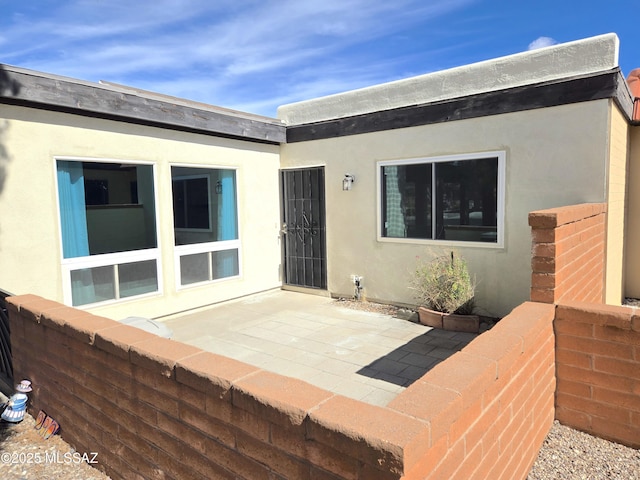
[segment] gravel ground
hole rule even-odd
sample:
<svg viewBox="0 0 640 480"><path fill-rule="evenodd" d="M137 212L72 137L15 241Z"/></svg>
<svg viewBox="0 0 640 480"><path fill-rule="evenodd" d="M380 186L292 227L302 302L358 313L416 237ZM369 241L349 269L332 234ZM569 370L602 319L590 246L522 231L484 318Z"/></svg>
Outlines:
<svg viewBox="0 0 640 480"><path fill-rule="evenodd" d="M562 425L556 421L546 438L527 480L596 480L607 479L640 480L640 450L633 449L616 443L604 440Z"/></svg>
<svg viewBox="0 0 640 480"><path fill-rule="evenodd" d="M27 414L22 422L15 424L0 421L0 479L8 480L110 480L107 476L84 461L79 453L74 454L74 450L58 435L54 435L45 441L35 429L35 421L33 417ZM84 458L89 461L94 461L92 454ZM100 462L99 454L95 461Z"/></svg>

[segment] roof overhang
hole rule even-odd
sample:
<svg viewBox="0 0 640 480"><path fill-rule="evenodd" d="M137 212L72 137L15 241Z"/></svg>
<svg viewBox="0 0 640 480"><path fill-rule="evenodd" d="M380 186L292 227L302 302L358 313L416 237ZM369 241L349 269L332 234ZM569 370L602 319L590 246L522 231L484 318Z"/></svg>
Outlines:
<svg viewBox="0 0 640 480"><path fill-rule="evenodd" d="M43 73L0 64L0 104L10 104L144 125L263 143L278 144L286 141L285 126L280 120L243 113L112 84L93 83Z"/></svg>

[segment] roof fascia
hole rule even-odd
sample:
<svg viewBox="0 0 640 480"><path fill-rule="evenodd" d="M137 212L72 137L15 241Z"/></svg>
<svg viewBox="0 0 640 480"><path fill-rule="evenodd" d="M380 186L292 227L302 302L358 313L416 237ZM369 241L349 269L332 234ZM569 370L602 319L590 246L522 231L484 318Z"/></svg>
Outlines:
<svg viewBox="0 0 640 480"><path fill-rule="evenodd" d="M181 100L173 103L169 97L157 97L146 95L141 91L118 88L30 71L0 64L0 103L10 104L125 122L249 141L272 144L284 143L286 137L285 126L280 120L261 117L231 111Z"/></svg>

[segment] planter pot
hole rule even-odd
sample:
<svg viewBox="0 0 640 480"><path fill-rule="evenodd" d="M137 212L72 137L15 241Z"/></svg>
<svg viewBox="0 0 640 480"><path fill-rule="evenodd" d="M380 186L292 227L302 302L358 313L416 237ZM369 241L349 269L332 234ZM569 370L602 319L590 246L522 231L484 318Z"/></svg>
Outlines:
<svg viewBox="0 0 640 480"><path fill-rule="evenodd" d="M479 316L475 315L468 315L450 314L434 311L424 307L419 307L418 311L420 323L427 326L452 331L474 333L479 333L479 327L480 325Z"/></svg>
<svg viewBox="0 0 640 480"><path fill-rule="evenodd" d="M451 331L473 333L479 333L480 321L478 315L443 314L443 329Z"/></svg>
<svg viewBox="0 0 640 480"><path fill-rule="evenodd" d="M419 307L418 311L419 319L420 323L427 326L435 328L443 329L443 313L431 310L425 307Z"/></svg>

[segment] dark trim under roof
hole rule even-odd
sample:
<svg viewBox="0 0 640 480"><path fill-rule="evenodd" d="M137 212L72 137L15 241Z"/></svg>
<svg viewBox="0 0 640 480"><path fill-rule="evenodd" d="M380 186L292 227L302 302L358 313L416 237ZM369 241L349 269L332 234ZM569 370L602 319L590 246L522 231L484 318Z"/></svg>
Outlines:
<svg viewBox="0 0 640 480"><path fill-rule="evenodd" d="M0 104L11 104L150 126L263 143L275 144L284 143L286 138L285 125L276 119L226 110L202 104L145 93L131 89L117 88L29 71L0 64Z"/></svg>
<svg viewBox="0 0 640 480"><path fill-rule="evenodd" d="M633 109L633 101L625 80L618 67L608 72L585 76L476 94L453 99L374 112L353 116L287 127L287 143L291 143L331 138L446 122L569 104L587 101L612 98L630 122Z"/></svg>

